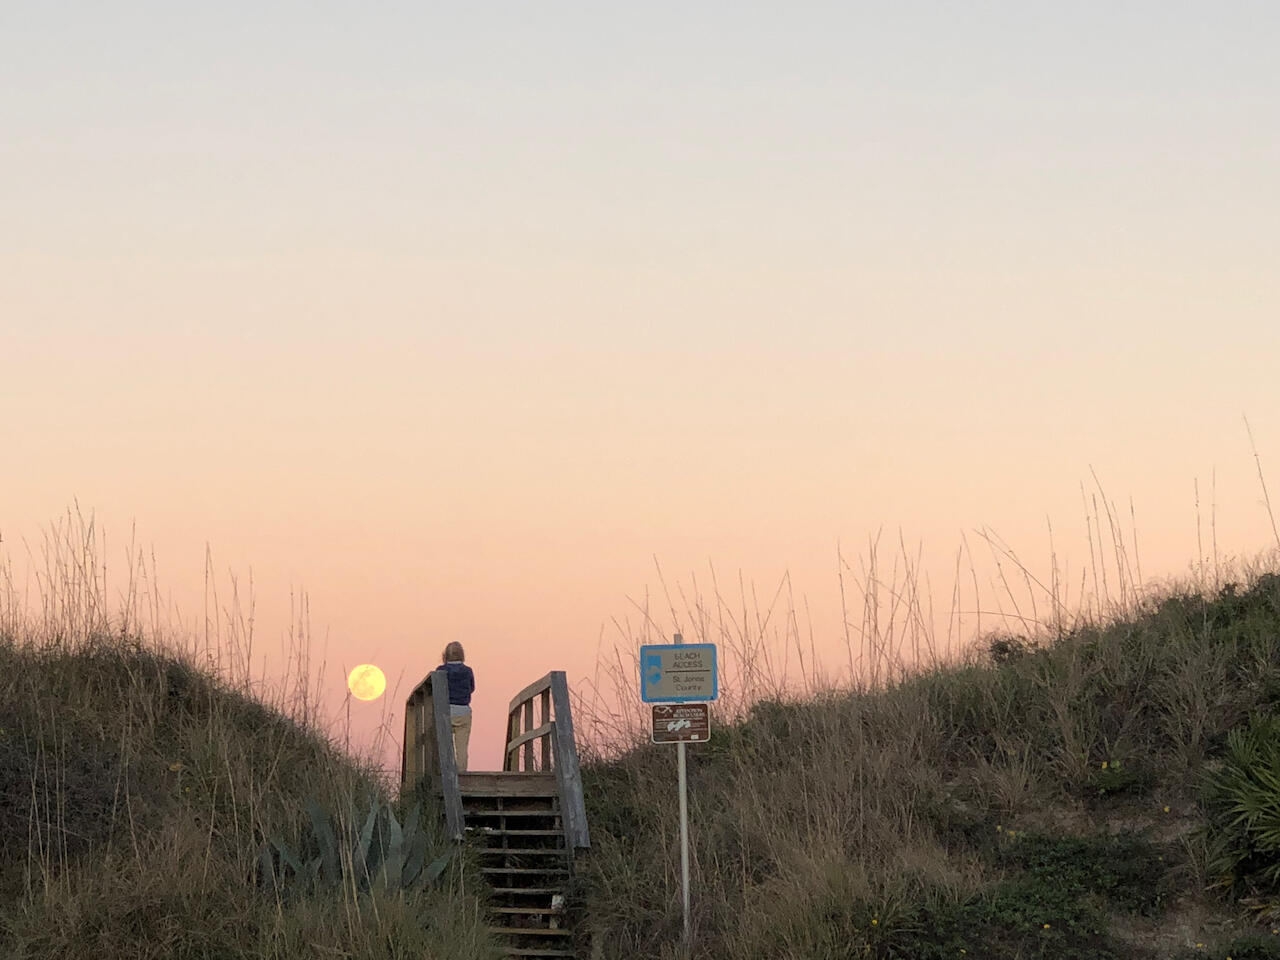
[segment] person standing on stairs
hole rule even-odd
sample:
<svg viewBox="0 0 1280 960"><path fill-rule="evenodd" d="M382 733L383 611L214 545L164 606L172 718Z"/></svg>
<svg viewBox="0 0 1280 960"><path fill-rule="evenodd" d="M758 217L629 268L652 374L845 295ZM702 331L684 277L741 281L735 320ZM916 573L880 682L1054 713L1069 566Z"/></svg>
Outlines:
<svg viewBox="0 0 1280 960"><path fill-rule="evenodd" d="M468 750L472 717L470 703L475 686L474 674L471 668L464 663L465 655L461 643L456 641L448 643L442 654L443 664L436 669L445 670L447 675L452 735L458 772L466 772L468 764Z"/></svg>

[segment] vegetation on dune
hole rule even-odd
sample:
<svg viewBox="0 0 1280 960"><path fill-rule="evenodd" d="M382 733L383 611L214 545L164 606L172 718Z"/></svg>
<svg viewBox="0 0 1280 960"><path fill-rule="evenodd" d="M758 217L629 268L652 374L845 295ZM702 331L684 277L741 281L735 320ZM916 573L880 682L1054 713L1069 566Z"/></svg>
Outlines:
<svg viewBox="0 0 1280 960"><path fill-rule="evenodd" d="M710 743L689 749L694 892L692 957L814 960L855 957L1123 960L1193 956L1280 958L1280 813L1280 577L1272 573L1205 595L1175 592L1103 625L1082 625L1045 638L998 635L959 663L943 664L857 691L798 700L770 698L717 726ZM678 833L672 750L638 743L626 752L599 757L584 767L593 840L586 910L610 957L681 957Z"/></svg>
<svg viewBox="0 0 1280 960"><path fill-rule="evenodd" d="M641 742L635 716L614 726L607 751L582 744L592 850L581 866L582 938L596 957L684 960L938 960L961 957L988 960L1280 960L1280 574L1266 573L1212 590L1176 590L1142 601L1134 590L1107 620L1091 613L1071 627L1055 620L1042 635L993 634L963 656L933 655L918 637L864 631L869 680L847 691L816 681L794 697L771 672L762 630L741 630L721 648L736 659L711 742L690 748L694 941L682 948L674 751ZM306 702L266 704L245 677L197 666L210 658L177 652L131 622L108 624L89 562L72 564L37 623L0 601L0 957L18 959L115 957L259 960L314 956L477 960L494 956L476 866L444 839L433 797L393 797L379 775L331 742ZM886 633L925 619L912 607ZM581 728L604 729L587 714Z"/></svg>
<svg viewBox="0 0 1280 960"><path fill-rule="evenodd" d="M479 958L493 956L472 869L460 858L437 859L448 849L434 815L420 816L406 800L391 813L384 783L315 730L199 669L182 656L118 635L36 639L11 626L0 632L0 954L7 958L293 958L306 956ZM311 870L316 823L325 824L336 843L327 845L323 874ZM404 883L388 881L392 861ZM378 829L367 829L372 806Z"/></svg>

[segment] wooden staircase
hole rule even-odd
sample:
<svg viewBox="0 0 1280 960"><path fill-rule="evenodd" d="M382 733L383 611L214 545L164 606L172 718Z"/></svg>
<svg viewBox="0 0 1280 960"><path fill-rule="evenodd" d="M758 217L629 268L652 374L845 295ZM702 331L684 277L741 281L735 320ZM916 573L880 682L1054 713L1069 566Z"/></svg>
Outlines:
<svg viewBox="0 0 1280 960"><path fill-rule="evenodd" d="M502 939L506 957L575 957L568 913L572 859L566 846L556 779L552 773L503 772L459 775L468 839L478 853L482 872L492 885L494 924L490 929Z"/></svg>
<svg viewBox="0 0 1280 960"><path fill-rule="evenodd" d="M458 772L449 725L447 682L443 671L435 671L412 693L406 705L402 788L408 788L427 778L442 798L447 827L456 840L467 842L480 860L481 870L493 889L491 931L500 938L506 957L577 957L572 923L574 900L572 885L575 859L589 850L589 837L566 678L562 671L554 671L522 690L510 703L502 772Z"/></svg>

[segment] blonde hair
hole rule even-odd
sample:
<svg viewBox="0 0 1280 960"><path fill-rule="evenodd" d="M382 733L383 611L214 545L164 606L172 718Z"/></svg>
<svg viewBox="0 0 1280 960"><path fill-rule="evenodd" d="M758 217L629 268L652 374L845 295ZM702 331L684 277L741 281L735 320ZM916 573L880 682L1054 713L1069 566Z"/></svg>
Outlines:
<svg viewBox="0 0 1280 960"><path fill-rule="evenodd" d="M464 650L460 642L454 641L446 645L442 654L442 660L445 662L463 662L465 658Z"/></svg>

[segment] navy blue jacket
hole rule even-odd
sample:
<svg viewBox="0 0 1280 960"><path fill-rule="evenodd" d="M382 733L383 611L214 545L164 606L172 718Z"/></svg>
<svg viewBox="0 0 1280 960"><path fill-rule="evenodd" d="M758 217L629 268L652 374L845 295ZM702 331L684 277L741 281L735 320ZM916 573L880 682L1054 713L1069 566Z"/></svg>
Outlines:
<svg viewBox="0 0 1280 960"><path fill-rule="evenodd" d="M447 674L450 705L470 706L471 695L475 688L474 674L470 667L461 662L453 661L442 664L438 669L444 669Z"/></svg>

